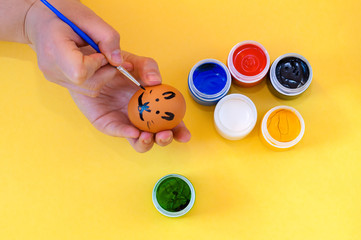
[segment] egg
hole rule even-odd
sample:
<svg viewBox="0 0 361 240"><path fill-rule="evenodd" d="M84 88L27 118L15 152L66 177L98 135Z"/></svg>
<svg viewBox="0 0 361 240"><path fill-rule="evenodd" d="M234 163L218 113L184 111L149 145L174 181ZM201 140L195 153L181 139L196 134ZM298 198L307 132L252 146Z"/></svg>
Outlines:
<svg viewBox="0 0 361 240"><path fill-rule="evenodd" d="M133 95L128 104L128 116L131 123L136 127L141 130L154 133L172 129L178 125L182 120L185 114L186 108L185 100L182 94L175 88L165 84L160 85L145 87L146 90L140 89Z"/></svg>

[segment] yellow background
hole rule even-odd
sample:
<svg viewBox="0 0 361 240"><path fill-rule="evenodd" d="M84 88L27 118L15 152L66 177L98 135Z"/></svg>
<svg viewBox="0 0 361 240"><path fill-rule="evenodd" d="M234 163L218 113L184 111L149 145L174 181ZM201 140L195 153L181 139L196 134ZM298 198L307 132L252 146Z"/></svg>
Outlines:
<svg viewBox="0 0 361 240"><path fill-rule="evenodd" d="M242 239L246 240L271 239L325 239L330 240L361 239L361 19L361 4L360 0L246 1L172 1L168 0L146 1L85 0L84 3L113 26L120 33L122 49L141 55L153 57L159 64L164 82L176 87L184 94L187 104L185 121L193 136L188 144L173 143L165 148L156 146L147 154L138 154L130 146L127 141L102 134L91 125L77 108L66 90L45 80L37 66L35 53L26 45L1 42L0 47L0 239ZM259 117L255 129L244 140L228 141L217 134L213 125L213 107L200 106L193 101L187 90L187 74L194 64L205 58L215 58L225 63L229 50L237 43L244 40L254 40L264 44L273 62L280 54L295 52L305 56L313 67L314 77L310 88L299 98L289 101L278 99L271 94L265 83L249 89L232 86L230 93L242 93L251 98L257 107ZM306 126L304 138L295 148L285 152L275 152L263 145L258 136L261 116L269 109L280 104L295 107L303 116ZM158 179L169 173L178 173L187 177L194 185L197 196L193 209L184 217L172 219L158 213L151 201L152 188Z"/></svg>

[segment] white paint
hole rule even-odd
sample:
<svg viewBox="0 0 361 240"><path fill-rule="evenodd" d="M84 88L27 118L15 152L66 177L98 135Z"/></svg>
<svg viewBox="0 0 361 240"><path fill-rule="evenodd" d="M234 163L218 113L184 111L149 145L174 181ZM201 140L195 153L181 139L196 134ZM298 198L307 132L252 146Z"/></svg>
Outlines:
<svg viewBox="0 0 361 240"><path fill-rule="evenodd" d="M252 117L250 113L252 111L249 105L245 102L240 99L234 99L227 101L223 104L223 105L219 112L219 117L221 122L227 129L235 131L241 131L247 128L250 124L251 119Z"/></svg>
<svg viewBox="0 0 361 240"><path fill-rule="evenodd" d="M224 137L231 140L237 140L242 138L249 134L255 126L257 119L257 111L255 106L253 102L247 97L241 94L230 94L219 101L216 107L214 115L214 120L217 131Z"/></svg>

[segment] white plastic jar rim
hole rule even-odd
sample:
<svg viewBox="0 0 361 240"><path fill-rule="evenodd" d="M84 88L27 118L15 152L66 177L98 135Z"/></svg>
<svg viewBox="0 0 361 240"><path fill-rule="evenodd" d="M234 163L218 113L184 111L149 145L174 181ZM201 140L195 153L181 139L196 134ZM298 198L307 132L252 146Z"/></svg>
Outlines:
<svg viewBox="0 0 361 240"><path fill-rule="evenodd" d="M268 71L270 66L270 59L269 55L267 51L263 45L255 41L251 40L247 40L239 43L234 46L229 53L228 58L228 62L227 60L228 67L233 77L239 81L245 83L249 84L257 82L263 78L264 78ZM251 44L261 48L264 53L266 57L267 61L266 65L262 72L258 74L253 76L249 76L241 74L235 67L233 61L233 57L234 53L239 47L243 45L248 45L246 44Z"/></svg>
<svg viewBox="0 0 361 240"><path fill-rule="evenodd" d="M195 190L191 182L185 177L181 175L177 174L169 174L165 176L158 180L153 189L152 198L153 203L157 210L162 214L169 217L179 217L185 215L193 206L195 202ZM165 180L173 177L178 178L184 181L189 187L191 191L191 198L186 208L182 209L181 211L175 212L171 212L164 209L160 206L157 200L156 195L157 190L160 184Z"/></svg>
<svg viewBox="0 0 361 240"><path fill-rule="evenodd" d="M265 115L262 120L261 125L261 130L263 138L267 141L267 143L274 147L278 148L283 149L289 148L297 144L302 138L304 134L305 130L305 124L303 119L300 113L294 108L289 106L281 105L282 106L277 106L269 110ZM301 127L300 133L299 134L294 140L287 142L282 142L278 141L271 136L268 130L267 125L268 119L271 114L275 111L280 110L280 109L284 109L288 110L292 112L298 117Z"/></svg>
<svg viewBox="0 0 361 240"><path fill-rule="evenodd" d="M224 95L229 91L231 84L231 76L229 71L226 65L219 61L215 59L204 59L195 64L192 68L189 74L188 81L188 85L191 92L195 97L201 100L206 101L212 101L216 100ZM197 89L194 84L193 79L193 75L195 70L200 66L204 64L210 64L208 63L212 63L220 66L225 71L226 75L226 83L222 90L217 93L209 95L202 92Z"/></svg>
<svg viewBox="0 0 361 240"><path fill-rule="evenodd" d="M257 110L255 105L250 98L244 95L240 94L229 94L220 100L217 104L214 113L214 121L216 129L220 135L227 139L232 140L238 140L243 138L249 134L253 129L257 121ZM247 125L242 129L234 130L236 129L231 129L224 124L221 119L222 118L221 113L223 106L229 101L241 101L242 103L247 105L249 111L245 114L249 114L249 121Z"/></svg>
<svg viewBox="0 0 361 240"><path fill-rule="evenodd" d="M294 96L298 95L302 93L308 88L311 83L313 76L313 72L310 64L306 58L299 54L295 53L288 53L280 56L273 62L271 67L270 70L270 79L271 83L276 90L280 93L287 96ZM278 64L282 59L286 58L288 57L292 57L301 59L307 66L309 70L309 77L305 84L298 88L288 88L282 85L278 80L276 74L276 68Z"/></svg>

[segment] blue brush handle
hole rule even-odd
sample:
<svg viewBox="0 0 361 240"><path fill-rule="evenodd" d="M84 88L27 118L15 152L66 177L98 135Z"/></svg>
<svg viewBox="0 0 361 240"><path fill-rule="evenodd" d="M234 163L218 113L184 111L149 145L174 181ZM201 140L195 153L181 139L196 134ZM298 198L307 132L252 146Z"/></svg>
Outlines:
<svg viewBox="0 0 361 240"><path fill-rule="evenodd" d="M99 53L100 53L100 50L97 44L84 32L67 18L60 12L48 2L45 0L39 0L43 3L63 21L70 26L73 30L75 32L85 41Z"/></svg>

